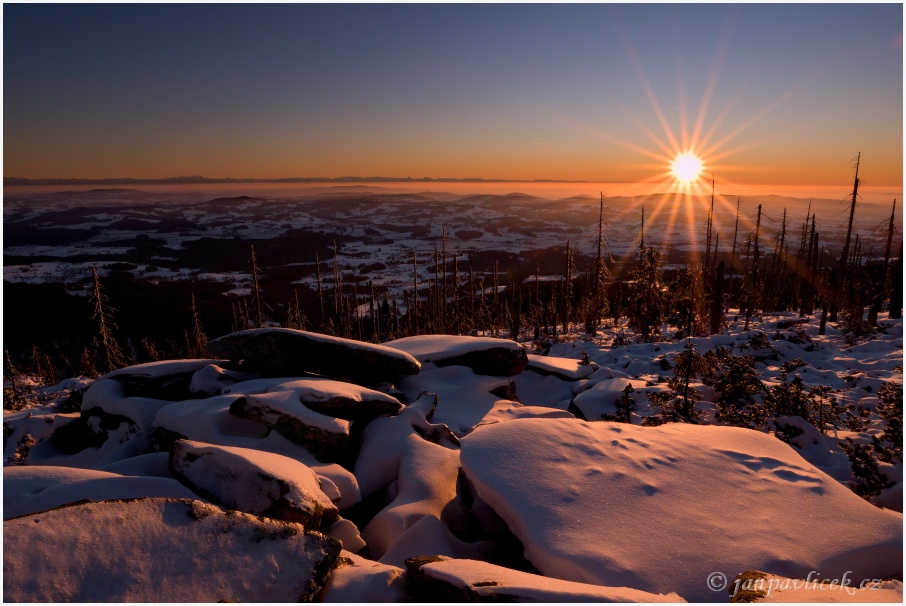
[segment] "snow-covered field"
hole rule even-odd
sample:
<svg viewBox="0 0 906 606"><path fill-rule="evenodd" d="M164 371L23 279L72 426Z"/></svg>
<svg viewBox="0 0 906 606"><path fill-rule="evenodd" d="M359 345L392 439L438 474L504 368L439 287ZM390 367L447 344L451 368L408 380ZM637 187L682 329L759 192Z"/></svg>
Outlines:
<svg viewBox="0 0 906 606"><path fill-rule="evenodd" d="M661 411L650 395L668 390L667 380L686 341L612 345L625 326L608 327L591 340L574 334L539 356L506 339L431 336L406 338L380 346L277 329L228 336L210 352L219 359L160 362L117 371L95 381L78 401L73 381L21 411L4 413L4 601L293 601L304 599L345 602L459 600L727 602L735 591L772 601L902 601L902 459L878 464L886 486L868 499L853 492L860 480L840 441L869 445L887 428L878 393L886 385L902 386L902 321L879 317L882 331L851 347L833 325L820 337L815 317L796 325L794 313L758 317L748 333L734 320L720 335L693 340L699 354L724 347L735 355L753 355L756 374L767 388L800 380L805 390L826 385L838 405L861 419L858 428L829 420L822 431L800 417L774 417L758 430L727 426L717 418L719 391L698 379L700 424L641 425ZM607 421L627 386L634 387L629 423Z"/></svg>
<svg viewBox="0 0 906 606"><path fill-rule="evenodd" d="M522 193L502 195L462 195L436 192L388 193L380 188L349 193L342 187L290 198L266 197L211 198L200 194L164 194L134 190L105 190L12 196L4 198L4 281L29 283L62 282L71 285L90 276L92 265L104 272L118 263L128 263L133 276L154 279L216 279L240 289L249 288L247 253L232 267L210 267L211 259L199 259L198 250L216 253L219 247L257 239L281 243L284 258L272 261L284 267L300 264L292 283L316 287L315 250L319 251L327 282L333 262L332 242L336 240L339 271L367 279L398 294L411 286L413 251L417 256L421 282L431 279L435 247L442 249L442 235L446 233L448 258L456 258L463 274L471 267L481 276L493 270L494 262L486 260L489 250L515 255L552 248L563 249L569 239L575 253L591 255L595 250L599 210L598 192L562 199L549 199ZM618 258L638 245L641 233L641 211L645 209L645 240L667 252L704 250L709 198L679 200L661 195L607 198L606 218L610 251ZM797 231L809 210L820 211L818 225L823 243L841 242L846 228L840 200L813 200L756 195L741 201L738 250L742 251L745 234L754 230L757 206L763 203L762 245L771 248L780 229L784 209L788 209L788 228ZM885 233L879 226L889 214L889 206L865 202L860 207L854 228L863 235L863 249L876 256L883 250ZM736 197L718 196L714 218L721 251L730 252L736 224ZM321 238L317 247L306 243L313 237Z"/></svg>

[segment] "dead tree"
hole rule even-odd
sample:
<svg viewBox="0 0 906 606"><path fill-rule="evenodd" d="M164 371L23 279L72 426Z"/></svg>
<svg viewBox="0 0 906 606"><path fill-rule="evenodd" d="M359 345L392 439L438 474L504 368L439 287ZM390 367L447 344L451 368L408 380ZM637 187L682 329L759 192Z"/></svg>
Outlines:
<svg viewBox="0 0 906 606"><path fill-rule="evenodd" d="M419 333L418 299L418 277L417 254L416 250L413 248L413 276L412 303L410 311L408 315L411 319L413 326L410 326L410 334L414 335Z"/></svg>
<svg viewBox="0 0 906 606"><path fill-rule="evenodd" d="M93 318L98 322L98 331L95 337L95 346L103 357L103 366L108 372L129 365L126 357L115 338L112 331L117 328L113 318L114 309L108 305L107 297L103 292L96 267L92 266L93 287L90 300L94 308Z"/></svg>
<svg viewBox="0 0 906 606"><path fill-rule="evenodd" d="M325 324L325 319L324 298L322 284L322 278L320 261L318 253L316 253L316 266L317 288L317 293L319 304L319 325L323 331Z"/></svg>
<svg viewBox="0 0 906 606"><path fill-rule="evenodd" d="M707 220L706 239L706 248L704 262L704 270L707 275L710 269L710 260L712 243L713 231L714 196L714 190L715 182L713 174L712 176L712 187L710 207Z"/></svg>
<svg viewBox="0 0 906 606"><path fill-rule="evenodd" d="M760 277L758 272L760 231L762 212L762 206L760 203L757 210L756 230L754 234L753 247L753 259L750 271L750 280L749 293L745 315L745 330L748 331L753 310L756 304L757 295L759 290Z"/></svg>
<svg viewBox="0 0 906 606"><path fill-rule="evenodd" d="M572 316L573 295L572 278L575 270L573 258L569 240L568 239L566 250L566 258L565 281L563 291L563 334L568 333L570 320Z"/></svg>
<svg viewBox="0 0 906 606"><path fill-rule="evenodd" d="M853 191L851 195L851 201L847 232L843 250L840 259L839 265L841 273L841 279L846 269L850 248L855 209L857 202L858 190L860 183L858 176L860 160L860 152L857 156L855 166L855 175Z"/></svg>
<svg viewBox="0 0 906 606"><path fill-rule="evenodd" d="M593 298L587 310L585 332L593 336L597 330L602 312L603 306L604 284L609 276L609 271L605 264L605 251L607 247L606 236L606 223L604 217L605 197L601 191L598 228L597 247L594 269L594 282L590 290Z"/></svg>
<svg viewBox="0 0 906 606"><path fill-rule="evenodd" d="M194 293L191 293L191 308L193 319L193 326L191 336L190 357L199 358L203 358L206 354L208 339L202 324Z"/></svg>
<svg viewBox="0 0 906 606"><path fill-rule="evenodd" d="M255 328L261 328L264 324L264 320L263 303L260 285L260 270L257 261L255 250L253 245L251 245L251 252L250 261L253 283L252 298L253 296L253 309L255 317Z"/></svg>
<svg viewBox="0 0 906 606"><path fill-rule="evenodd" d="M892 285L889 314L889 318L894 319L902 318L903 294L903 244L901 240L897 261L892 269Z"/></svg>

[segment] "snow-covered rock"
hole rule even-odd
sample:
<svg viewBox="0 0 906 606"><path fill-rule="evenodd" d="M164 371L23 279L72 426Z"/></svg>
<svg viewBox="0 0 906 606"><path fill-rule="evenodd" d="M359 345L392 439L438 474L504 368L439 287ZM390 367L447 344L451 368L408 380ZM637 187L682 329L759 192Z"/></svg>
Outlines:
<svg viewBox="0 0 906 606"><path fill-rule="evenodd" d="M577 382L565 381L553 375L542 375L532 372L524 372L513 378L521 402L526 405L544 406L566 410L573 396L573 386L587 382L587 380L582 380Z"/></svg>
<svg viewBox="0 0 906 606"><path fill-rule="evenodd" d="M343 545L344 549L350 552L356 552L361 550L366 547L366 543L362 538L357 526L351 521L338 516L327 528L322 527L321 532L340 541Z"/></svg>
<svg viewBox="0 0 906 606"><path fill-rule="evenodd" d="M645 388L647 383L643 380L620 378L614 378L607 380L601 380L592 387L580 393L573 399L572 404L581 414L583 418L589 421L597 421L602 419L605 414L613 415L616 411L616 403L622 396L627 386L631 386L636 391ZM631 396L638 404L639 395Z"/></svg>
<svg viewBox="0 0 906 606"><path fill-rule="evenodd" d="M293 392L302 404L313 411L326 415L348 420L365 420L379 416L396 414L403 406L396 398L387 394L353 384L326 379L303 379L278 384L268 390L268 392Z"/></svg>
<svg viewBox="0 0 906 606"><path fill-rule="evenodd" d="M335 603L398 602L411 602L405 571L401 568L366 559L344 551L336 568L331 574L322 592L317 599L321 602Z"/></svg>
<svg viewBox="0 0 906 606"><path fill-rule="evenodd" d="M230 414L256 421L268 427L275 429L292 441L308 448L317 456L330 451L338 451L347 445L349 441L352 423L344 419L340 419L316 412L302 403L295 391L287 391L253 395L234 400L230 406Z"/></svg>
<svg viewBox="0 0 906 606"><path fill-rule="evenodd" d="M378 418L368 424L363 431L360 451L355 463L354 471L362 497L367 497L398 480L402 462L409 449L408 437L416 434L420 435L432 433L440 435L449 430L445 425L432 423L438 400L434 394L426 393L404 408L398 416ZM441 445L451 448L459 448L448 440L440 440Z"/></svg>
<svg viewBox="0 0 906 606"><path fill-rule="evenodd" d="M102 441L107 439L111 430L116 428L124 421L132 425L134 430L146 451L150 446L153 421L159 410L172 404L173 400L128 395L129 390L128 385L114 378L97 380L85 393L81 408L81 415L91 432L102 437ZM132 375L121 375L127 377Z"/></svg>
<svg viewBox="0 0 906 606"><path fill-rule="evenodd" d="M400 382L399 387L407 399L413 399L420 393L429 392L437 395L437 406L432 418L432 422L445 424L459 436L467 434L497 407L509 409L522 404L503 399L491 392L508 385L508 381L496 377L478 376L472 369L458 365L441 368L427 367L418 375L407 378Z"/></svg>
<svg viewBox="0 0 906 606"><path fill-rule="evenodd" d="M90 500L94 501L151 497L161 497L197 499L197 495L172 478L127 476L109 472L67 467L40 466L5 467L3 475L3 518L7 519L50 510L61 506Z"/></svg>
<svg viewBox="0 0 906 606"><path fill-rule="evenodd" d="M494 565L486 562L466 559L452 559L440 556L429 556L407 559L407 574L414 598L418 601L474 602L611 602L630 603L637 602L667 603L685 602L676 593L656 594L625 587L610 587L553 579Z"/></svg>
<svg viewBox="0 0 906 606"><path fill-rule="evenodd" d="M324 480L329 479L338 489L342 496L338 504L341 509L353 506L361 500L357 481L353 473L334 463L322 463L305 447L291 441L278 432L273 431L257 422L230 414L229 409L231 404L242 396L224 395L174 404L161 410L154 420L155 441L159 448L170 451L176 440L184 439L218 445L253 449L279 454L297 460L315 471L321 479L323 489L327 491Z"/></svg>
<svg viewBox="0 0 906 606"><path fill-rule="evenodd" d="M183 400L192 397L191 385L196 374L203 369L212 365L223 365L228 360L196 359L188 360L164 361L153 362L126 367L109 372L101 379L113 379L121 383L125 389L125 395L170 400Z"/></svg>
<svg viewBox="0 0 906 606"><path fill-rule="evenodd" d="M460 464L459 452L427 441L413 433L406 438L406 452L401 460L395 498L373 518L361 533L368 545L371 556L378 559L401 537L406 530L425 516L433 516L439 519L443 510L456 496L456 483Z"/></svg>
<svg viewBox="0 0 906 606"><path fill-rule="evenodd" d="M513 376L522 372L528 364L528 356L524 348L514 341L484 337L441 335L421 335L398 339L384 343L385 346L409 353L422 364L432 362L439 367L452 366L468 366L478 375Z"/></svg>
<svg viewBox="0 0 906 606"><path fill-rule="evenodd" d="M902 515L873 507L800 457L791 447L771 436L746 429L675 424L651 428L615 423L593 423L564 419L525 419L480 427L463 439L461 462L480 497L500 515L525 546L525 556L543 574L567 580L630 587L658 593L674 591L687 600L706 601L723 600L705 584L709 574L719 571L731 577L743 570L758 569L786 576L802 576L814 569L829 577L849 572L862 578L894 578L902 572Z"/></svg>
<svg viewBox="0 0 906 606"><path fill-rule="evenodd" d="M566 381L577 381L588 377L601 367L596 363L558 357L534 355L529 354L528 357L528 363L527 370L543 375L552 375Z"/></svg>
<svg viewBox="0 0 906 606"><path fill-rule="evenodd" d="M259 518L238 512L225 513L221 508L198 501L166 499L144 499L129 501L110 501L72 506L4 522L3 601L28 602L215 602L225 600L244 602L310 601L318 594L341 551L340 543L318 533L306 532L301 525Z"/></svg>
<svg viewBox="0 0 906 606"><path fill-rule="evenodd" d="M227 388L238 383L254 379L258 376L250 373L245 373L223 368L215 364L210 364L195 372L191 378L189 386L189 391L194 394L200 394L209 396L223 394Z"/></svg>
<svg viewBox="0 0 906 606"><path fill-rule="evenodd" d="M903 582L898 580L866 579L855 579L850 575L845 575L839 578L828 578L815 572L802 579L793 579L756 571L746 571L728 584L727 591L731 598L741 601L763 603L903 603Z"/></svg>
<svg viewBox="0 0 906 606"><path fill-rule="evenodd" d="M299 523L314 529L330 523L338 516L337 506L322 492L320 482L315 472L300 462L281 455L251 449L219 446L179 439L174 445L170 458L170 467L174 473L201 495L210 496L218 503L246 513Z"/></svg>
<svg viewBox="0 0 906 606"><path fill-rule="evenodd" d="M418 373L420 365L412 356L393 348L310 332L280 328L263 328L237 332L213 340L208 343L208 350L211 355L243 362L242 370L269 376L292 376L305 373L313 373L330 378L371 386L387 382L395 383L399 378Z"/></svg>

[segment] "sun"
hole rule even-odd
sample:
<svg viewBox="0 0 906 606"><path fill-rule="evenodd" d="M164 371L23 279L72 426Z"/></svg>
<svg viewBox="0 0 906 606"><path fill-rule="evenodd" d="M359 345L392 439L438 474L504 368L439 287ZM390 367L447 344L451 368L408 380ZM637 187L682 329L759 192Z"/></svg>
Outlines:
<svg viewBox="0 0 906 606"><path fill-rule="evenodd" d="M678 182L682 184L690 184L698 178L702 171L702 162L692 151L681 153L674 158L671 164L671 172Z"/></svg>

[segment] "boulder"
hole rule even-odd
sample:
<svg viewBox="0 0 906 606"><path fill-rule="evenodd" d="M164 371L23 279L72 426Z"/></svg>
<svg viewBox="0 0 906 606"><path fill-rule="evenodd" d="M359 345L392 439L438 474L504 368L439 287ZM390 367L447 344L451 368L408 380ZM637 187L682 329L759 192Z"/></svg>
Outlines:
<svg viewBox="0 0 906 606"><path fill-rule="evenodd" d="M253 395L235 400L230 406L230 413L237 416L254 420L268 427L275 429L288 439L307 448L317 456L340 452L349 442L352 423L346 420L328 416L314 411L301 402L298 395L293 391L287 391Z"/></svg>
<svg viewBox="0 0 906 606"><path fill-rule="evenodd" d="M420 365L415 358L396 349L347 339L303 331L279 328L264 328L237 332L209 341L208 350L211 355L242 362L242 370L268 376L296 376L306 372L368 386L375 386L385 383L394 383L402 377L418 373Z"/></svg>
<svg viewBox="0 0 906 606"><path fill-rule="evenodd" d="M405 571L399 567L385 565L344 551L336 569L332 572L324 589L318 598L319 602L349 604L375 602L411 602Z"/></svg>
<svg viewBox="0 0 906 606"><path fill-rule="evenodd" d="M113 379L125 386L124 396L129 397L137 396L165 400L183 400L197 397L190 388L195 373L211 365L225 364L228 360L193 359L188 360L162 361L136 365L115 370L101 377L101 379Z"/></svg>
<svg viewBox="0 0 906 606"><path fill-rule="evenodd" d="M3 601L18 602L262 602L311 601L319 593L341 552L340 542L315 532L307 532L302 525L261 518L238 512L229 512L200 501L156 498L127 501L109 501L77 505L4 522Z"/></svg>
<svg viewBox="0 0 906 606"><path fill-rule="evenodd" d="M302 404L313 411L329 416L349 420L369 420L379 416L393 415L399 412L403 405L395 398L385 393L348 383L326 379L302 379L279 384L268 390L270 392L294 392Z"/></svg>
<svg viewBox="0 0 906 606"><path fill-rule="evenodd" d="M523 544L525 556L544 576L608 586L619 585L656 593L675 592L689 601L727 600L707 583L710 574L720 573L730 578L743 570L756 569L781 576L802 577L818 570L824 578L836 578L848 571L851 578L895 578L901 574L903 515L875 507L803 459L796 450L773 436L747 429L674 423L655 427L564 419L520 419L478 427L462 440L461 463L478 496L496 512Z"/></svg>
<svg viewBox="0 0 906 606"><path fill-rule="evenodd" d="M618 602L622 603L641 602L685 602L675 593L655 594L625 587L609 587L559 580L510 569L481 561L466 559L453 559L441 556L421 556L406 559L406 573L415 601L476 602Z"/></svg>
<svg viewBox="0 0 906 606"><path fill-rule="evenodd" d="M321 484L315 472L300 462L281 455L245 448L219 446L185 440L175 441L170 458L170 470L200 495L209 496L215 502L246 513L302 524L309 528L318 529L324 524L329 525L338 515L338 508L321 489Z"/></svg>
<svg viewBox="0 0 906 606"><path fill-rule="evenodd" d="M274 431L258 422L231 414L229 406L242 397L237 395L223 395L204 399L175 403L159 411L154 422L154 437L157 447L170 452L176 440L184 439L211 444L252 449L279 454L297 460L312 469L319 475L323 491L332 499L339 498L338 505L341 509L353 506L360 501L359 489L354 474L335 463L322 463L307 448L289 440L278 431ZM341 496L336 494L329 484L334 485Z"/></svg>
<svg viewBox="0 0 906 606"><path fill-rule="evenodd" d="M899 580L864 579L854 579L849 575L834 579L825 578L823 575L811 574L805 579L793 579L765 573L755 570L748 570L738 575L728 583L727 588L731 603L860 603L903 603L903 583Z"/></svg>
<svg viewBox="0 0 906 606"><path fill-rule="evenodd" d="M409 353L422 364L432 362L439 367L450 366L467 366L480 375L503 376L514 376L525 370L529 362L526 350L516 342L510 340L480 337L441 335L423 335L399 339L385 343L385 346Z"/></svg>
<svg viewBox="0 0 906 606"><path fill-rule="evenodd" d="M196 499L196 495L173 478L127 476L109 472L69 467L25 465L5 468L3 474L3 518L8 519L50 510L61 506L88 501L153 497L162 497Z"/></svg>
<svg viewBox="0 0 906 606"><path fill-rule="evenodd" d="M596 363L589 361L529 354L527 370L545 376L555 376L565 381L578 381L587 378L602 367Z"/></svg>
<svg viewBox="0 0 906 606"><path fill-rule="evenodd" d="M227 393L230 387L236 384L257 379L258 375L240 372L223 368L215 364L210 364L193 373L189 386L190 393L211 396Z"/></svg>

